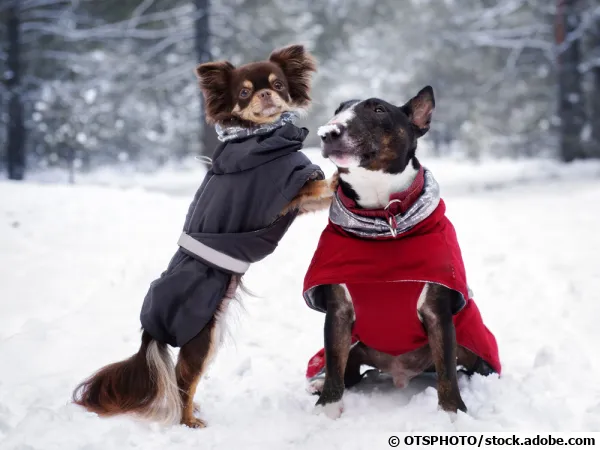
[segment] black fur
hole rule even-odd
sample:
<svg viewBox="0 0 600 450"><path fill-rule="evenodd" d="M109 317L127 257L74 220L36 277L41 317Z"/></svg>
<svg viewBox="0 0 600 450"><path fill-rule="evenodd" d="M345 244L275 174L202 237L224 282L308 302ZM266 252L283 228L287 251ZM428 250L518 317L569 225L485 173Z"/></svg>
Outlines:
<svg viewBox="0 0 600 450"><path fill-rule="evenodd" d="M347 196L355 200L359 199L357 192L342 176L355 166L345 167L341 165L349 162L369 171L391 174L400 174L411 164L416 170L421 166L416 156L417 140L429 130L435 100L432 88L428 85L404 105L396 106L378 98L345 101L339 106L325 131L321 135L323 142L323 156L338 162L338 168L341 174L340 185ZM428 338L428 346L421 348L423 355L406 359L406 363L419 371L436 370L438 377L438 397L441 408L447 411L466 411L466 407L460 395L457 379L457 359L470 372L489 374L489 366L470 351L463 348L458 351L452 315L462 306L460 294L443 286L429 284L423 307L423 322ZM349 349L354 316L351 300L346 298L344 288L335 284L316 287L315 300L321 305L326 306L325 334L326 378L317 405L324 405L340 401L345 387L358 383L361 379L360 366L364 364L378 368L378 361L385 366L393 357L368 348L364 343L359 343Z"/></svg>
<svg viewBox="0 0 600 450"><path fill-rule="evenodd" d="M349 156L356 158L361 168L393 174L402 173L410 163L418 170L420 164L416 156L417 140L428 131L435 102L432 88L428 85L404 105L396 106L378 98L372 98L365 100L349 100L342 103L336 110L334 116L329 123L336 125L339 132L333 131L322 136L322 153L324 157L331 158ZM340 183L345 194L352 199L357 200L357 193L342 179ZM353 118L345 123L336 119L340 114L352 109ZM337 167L341 174L348 170L344 167Z"/></svg>

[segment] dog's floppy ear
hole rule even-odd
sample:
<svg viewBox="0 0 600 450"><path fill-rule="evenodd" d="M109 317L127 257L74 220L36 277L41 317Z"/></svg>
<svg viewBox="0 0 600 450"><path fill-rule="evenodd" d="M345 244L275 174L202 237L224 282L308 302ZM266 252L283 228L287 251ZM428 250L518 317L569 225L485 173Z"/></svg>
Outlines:
<svg viewBox="0 0 600 450"><path fill-rule="evenodd" d="M431 86L427 86L420 90L418 94L406 103L402 108L411 122L420 132L420 136L424 135L429 129L433 111L435 106L435 102L433 89Z"/></svg>
<svg viewBox="0 0 600 450"><path fill-rule="evenodd" d="M282 70L287 80L289 88L289 92L292 102L299 107L305 107L310 104L311 72L316 72L316 62L313 56L301 45L292 45L273 51L269 58L271 62L277 64Z"/></svg>
<svg viewBox="0 0 600 450"><path fill-rule="evenodd" d="M231 100L231 90L230 86L231 80L231 75L235 67L227 61L218 61L200 64L195 70L205 101L205 107L206 119L209 124L213 124L217 121L217 117L226 113L230 113L233 108Z"/></svg>

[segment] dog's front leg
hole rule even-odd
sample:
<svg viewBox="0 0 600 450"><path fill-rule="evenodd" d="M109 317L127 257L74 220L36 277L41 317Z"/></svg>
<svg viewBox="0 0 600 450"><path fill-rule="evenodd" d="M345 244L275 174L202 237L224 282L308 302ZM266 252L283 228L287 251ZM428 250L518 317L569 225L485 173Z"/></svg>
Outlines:
<svg viewBox="0 0 600 450"><path fill-rule="evenodd" d="M298 210L300 214L322 210L330 206L333 196L339 184L339 174L336 172L333 176L328 179L322 180L311 180L306 183L292 200L280 213L281 217L291 211Z"/></svg>
<svg viewBox="0 0 600 450"><path fill-rule="evenodd" d="M438 401L440 408L447 412L468 411L461 397L458 386L456 361L457 355L457 347L455 330L452 318L452 305L459 294L443 286L435 284L426 284L420 298L424 299L418 310L422 318L427 334L438 379Z"/></svg>
<svg viewBox="0 0 600 450"><path fill-rule="evenodd" d="M339 417L343 411L342 399L344 391L344 376L351 344L351 335L353 323L355 318L352 303L345 287L340 285L319 286L315 295L321 295L327 308L325 320L324 335L326 370L326 375L322 391L316 405L317 411L323 410L327 416L334 419Z"/></svg>

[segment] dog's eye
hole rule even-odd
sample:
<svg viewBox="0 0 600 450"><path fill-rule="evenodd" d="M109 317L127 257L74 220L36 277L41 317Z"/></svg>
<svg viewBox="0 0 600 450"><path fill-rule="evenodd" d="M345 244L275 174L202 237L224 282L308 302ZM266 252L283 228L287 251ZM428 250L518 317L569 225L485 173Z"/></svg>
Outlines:
<svg viewBox="0 0 600 450"><path fill-rule="evenodd" d="M281 90L285 87L284 86L282 82L277 80L273 83L273 87L277 90Z"/></svg>
<svg viewBox="0 0 600 450"><path fill-rule="evenodd" d="M250 89L244 88L242 88L239 94L240 98L247 98L250 94Z"/></svg>
<svg viewBox="0 0 600 450"><path fill-rule="evenodd" d="M385 113L385 109L381 106L377 106L374 108L374 112L377 113Z"/></svg>

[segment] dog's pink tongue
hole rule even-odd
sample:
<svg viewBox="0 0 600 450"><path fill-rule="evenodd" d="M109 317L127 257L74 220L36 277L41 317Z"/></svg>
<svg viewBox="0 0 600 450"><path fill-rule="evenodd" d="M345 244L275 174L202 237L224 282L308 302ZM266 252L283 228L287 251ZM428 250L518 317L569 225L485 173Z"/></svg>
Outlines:
<svg viewBox="0 0 600 450"><path fill-rule="evenodd" d="M353 158L347 155L332 155L328 157L333 163L339 167L349 167L353 161Z"/></svg>

